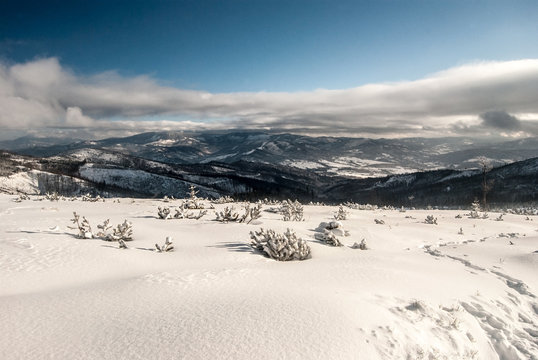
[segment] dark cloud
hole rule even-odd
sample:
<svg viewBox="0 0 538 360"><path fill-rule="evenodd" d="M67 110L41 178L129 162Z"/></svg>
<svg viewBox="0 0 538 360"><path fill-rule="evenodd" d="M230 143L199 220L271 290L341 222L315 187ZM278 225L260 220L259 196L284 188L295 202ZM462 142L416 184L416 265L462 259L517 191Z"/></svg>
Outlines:
<svg viewBox="0 0 538 360"><path fill-rule="evenodd" d="M521 129L521 121L514 116L511 115L504 111L489 111L484 113L480 114L484 126L491 127L504 130L516 131Z"/></svg>

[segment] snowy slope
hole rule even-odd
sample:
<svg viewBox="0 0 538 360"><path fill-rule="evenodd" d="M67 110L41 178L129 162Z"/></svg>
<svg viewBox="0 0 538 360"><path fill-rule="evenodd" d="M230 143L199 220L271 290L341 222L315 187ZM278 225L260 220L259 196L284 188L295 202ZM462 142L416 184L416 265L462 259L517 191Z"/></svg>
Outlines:
<svg viewBox="0 0 538 360"><path fill-rule="evenodd" d="M45 359L56 358L83 359L284 359L538 359L538 276L538 217L506 214L503 221L493 221L499 214L490 214L489 219L455 218L457 211L349 210L349 219L341 221L351 236L341 238L345 247L330 247L314 239L314 231L320 223L331 219L336 207L305 206L305 222L283 222L279 214L265 212L256 224L218 223L211 212L200 220L157 220L157 206L178 206L179 202L122 199L96 203L34 201L12 202L13 196L0 195L0 334L0 359ZM310 244L313 258L304 261L281 263L264 257L249 247L249 232L262 226L282 232L289 227ZM134 237L127 250L119 250L116 243L75 238L77 231L70 228L73 210L86 217L94 227L108 217L114 225L126 219L133 223ZM151 250L156 242L163 243L166 236L172 236L176 251L160 254ZM364 238L370 250L360 251L349 247ZM424 224L423 220L429 214L436 216L439 225ZM374 219L383 220L385 225L375 224ZM239 211L242 204L233 204Z"/></svg>

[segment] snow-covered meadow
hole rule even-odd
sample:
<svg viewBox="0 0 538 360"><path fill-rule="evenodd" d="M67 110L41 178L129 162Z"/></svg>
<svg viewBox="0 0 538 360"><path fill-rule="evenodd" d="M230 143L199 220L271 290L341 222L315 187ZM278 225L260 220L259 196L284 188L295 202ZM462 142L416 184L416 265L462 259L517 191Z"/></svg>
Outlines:
<svg viewBox="0 0 538 360"><path fill-rule="evenodd" d="M29 200L14 203L15 195L0 195L0 359L405 359L538 359L538 216L506 214L497 222L499 213L489 213L488 219L466 217L469 210L361 210L346 208L348 219L340 221L350 236L338 236L341 247L329 246L318 239L320 222L331 222L338 206L304 206L304 221L283 221L280 213L264 211L259 219L246 223L216 221L215 212L232 205L241 214L243 203L218 204L200 219L158 219L158 207L179 207L180 201L108 199L104 202ZM250 246L250 232L262 228L282 233L289 228L310 245L312 257L306 261L279 262L263 256ZM73 211L87 218L94 228L108 218L112 226L127 220L133 224L133 240L127 243L128 249L118 249L118 242L78 238L72 222ZM171 236L175 251L155 252L155 243L161 245ZM428 214L437 219L437 225L424 223ZM368 250L351 248L364 239Z"/></svg>

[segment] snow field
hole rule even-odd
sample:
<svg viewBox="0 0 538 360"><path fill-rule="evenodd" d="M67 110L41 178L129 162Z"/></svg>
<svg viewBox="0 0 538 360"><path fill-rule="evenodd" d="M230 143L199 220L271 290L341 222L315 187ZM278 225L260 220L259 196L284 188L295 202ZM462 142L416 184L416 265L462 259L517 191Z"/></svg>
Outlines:
<svg viewBox="0 0 538 360"><path fill-rule="evenodd" d="M0 353L1 359L181 359L282 359L538 359L538 234L537 217L506 214L503 221L493 221L499 214L491 214L489 219L454 218L468 211L417 210L404 212L383 210L349 210L348 219L341 221L351 236L339 238L344 247L330 247L313 238L319 223L331 221L337 206L304 206L305 222L283 222L282 215L266 212L253 224L216 222L212 209L201 219L157 220L157 207L179 205L179 201L124 199L101 202L34 201L12 202L14 196L0 195ZM312 247L311 260L279 263L251 250L249 232L262 227L282 232L290 227ZM126 219L133 223L134 239L127 250L117 249L117 243L93 239L78 239L70 221L73 211L86 217L94 228L108 218L113 226ZM174 252L164 253L153 251L155 243L162 244L167 236L173 237ZM370 250L362 251L349 248L364 238ZM438 226L423 223L428 214L438 218ZM215 205L217 211L231 205L239 212L242 204ZM384 225L375 224L374 218L385 221ZM510 238L498 236L502 234L517 234Z"/></svg>

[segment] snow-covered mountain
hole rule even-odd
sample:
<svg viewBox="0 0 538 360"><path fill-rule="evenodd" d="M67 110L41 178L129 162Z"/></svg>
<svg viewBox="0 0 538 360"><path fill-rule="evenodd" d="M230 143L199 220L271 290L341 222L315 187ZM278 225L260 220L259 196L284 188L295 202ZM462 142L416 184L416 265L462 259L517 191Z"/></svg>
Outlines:
<svg viewBox="0 0 538 360"><path fill-rule="evenodd" d="M99 149L169 164L204 164L214 162L230 164L238 162L248 162L308 171L323 176L338 176L358 178L380 177L390 175L440 169L459 169L476 168L478 156L486 156L494 167L538 156L538 138L529 138L521 140L504 142L480 140L464 138L441 138L433 139L417 138L395 139L375 139L332 137L313 137L298 135L255 132L202 133L164 132L152 132L121 138L111 138L95 141L84 141L51 144L52 139L47 139L46 144L40 145L37 140L31 141L27 138L23 141L0 142L0 148L34 156L46 156L63 155L76 150L87 149ZM24 147L25 142L33 145Z"/></svg>

